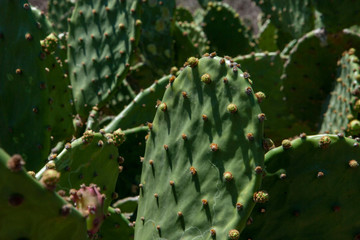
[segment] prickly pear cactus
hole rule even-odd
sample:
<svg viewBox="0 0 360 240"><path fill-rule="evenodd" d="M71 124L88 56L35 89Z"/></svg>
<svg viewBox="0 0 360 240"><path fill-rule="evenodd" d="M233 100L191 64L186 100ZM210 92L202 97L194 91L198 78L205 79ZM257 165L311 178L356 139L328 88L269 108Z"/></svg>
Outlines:
<svg viewBox="0 0 360 240"><path fill-rule="evenodd" d="M360 11L360 1L344 0L333 0L325 1L317 0L313 1L316 8L321 14L321 20L324 25L326 30L334 32L342 30L343 28L347 28L351 26L360 21L359 11Z"/></svg>
<svg viewBox="0 0 360 240"><path fill-rule="evenodd" d="M72 12L75 6L76 1L70 0L49 0L48 9L48 15L53 24L53 28L59 33L67 32L68 30L68 19L70 19L72 14Z"/></svg>
<svg viewBox="0 0 360 240"><path fill-rule="evenodd" d="M88 185L92 183L96 184L106 196L105 205L105 209L109 206L112 199L112 195L115 189L116 180L119 172L118 157L118 152L116 146L123 142L124 137L121 132L117 132L104 136L99 133L95 133L90 130L84 133L83 137L76 140L70 143L65 143L65 149L57 155L53 155L53 159L56 169L62 174L57 188L68 191L73 188L79 188L82 183Z"/></svg>
<svg viewBox="0 0 360 240"><path fill-rule="evenodd" d="M35 18L38 30L39 28L41 33L40 36L42 40L44 38L53 32L53 29L50 22L44 12L32 6L31 5L31 10Z"/></svg>
<svg viewBox="0 0 360 240"><path fill-rule="evenodd" d="M276 52L270 53L257 53L241 56L234 58L234 61L240 64L242 69L248 73L253 83L253 88L261 107L262 111L266 114L265 129L265 136L270 137L275 141L278 142L286 137L298 134L296 127L292 128L292 124L295 124L294 119L289 118L287 114L288 110L284 98L284 94L281 89L283 84L281 78L283 70L283 64L285 59L280 56L280 53ZM263 88L267 91L262 92Z"/></svg>
<svg viewBox="0 0 360 240"><path fill-rule="evenodd" d="M78 114L82 117L86 117L93 106L97 105L100 109L115 93L114 89L121 84L129 68L129 63L138 41L141 27L139 1L112 1L107 4L99 1L95 3L89 0L79 0L76 4L69 26L68 52L69 70L75 105Z"/></svg>
<svg viewBox="0 0 360 240"><path fill-rule="evenodd" d="M246 75L238 68L237 64L211 54L199 59L192 57L187 60L187 65L167 89L161 103L158 107L147 142L140 185L140 194L135 231L135 239L185 239L190 238L225 239L229 236L236 240L244 227L254 205L253 194L259 190L263 166L262 131L265 116L262 112Z"/></svg>
<svg viewBox="0 0 360 240"><path fill-rule="evenodd" d="M317 133L320 127L322 106L327 96L333 88L336 81L336 64L342 52L347 50L351 47L360 47L360 36L350 31L345 30L336 34L327 34L323 29L317 29L307 34L297 41L296 45L292 49L286 63L283 78L284 92L289 111L290 116L295 118L311 129L311 133ZM300 127L297 131L308 131Z"/></svg>
<svg viewBox="0 0 360 240"><path fill-rule="evenodd" d="M355 49L351 49L348 51L343 53L343 58L338 62L339 72L336 85L334 89L331 93L331 97L329 101L326 113L325 112L321 128L320 133L340 133L352 135L360 135L359 121L357 119L358 113L360 109L358 99L360 92L358 81L359 77L359 60L355 54Z"/></svg>
<svg viewBox="0 0 360 240"><path fill-rule="evenodd" d="M264 24L260 26L259 32L258 36L256 40L259 48L263 51L277 51L277 47L278 31L276 27L271 23L270 19L267 19L264 23Z"/></svg>
<svg viewBox="0 0 360 240"><path fill-rule="evenodd" d="M194 56L199 57L203 54L208 50L207 41L205 34L200 27L192 23L182 22L176 22L174 28L174 33L175 45L174 43L175 57L176 65L181 66L189 57Z"/></svg>
<svg viewBox="0 0 360 240"><path fill-rule="evenodd" d="M0 203L2 207L0 209L0 239L60 239L83 240L87 239L85 220L81 214L67 202L54 192L49 190L26 172L23 168L24 162L19 154L11 157L0 148L0 180L1 184L0 191Z"/></svg>
<svg viewBox="0 0 360 240"><path fill-rule="evenodd" d="M51 126L53 126L51 130L52 144L53 145L62 140L70 140L75 131L72 123L73 119L74 110L72 92L69 88L70 80L65 68L65 63L60 60L59 61L58 52L61 51L58 37L53 34L51 34L41 41L43 50L46 55L45 59L43 60L45 73L46 82L43 86L49 89L49 96L50 114L52 122Z"/></svg>
<svg viewBox="0 0 360 240"><path fill-rule="evenodd" d="M250 42L251 40L247 29L240 18L238 13L226 3L216 2L210 2L206 10L203 20L203 29L207 37L210 42L210 49L216 52L221 55L226 55L235 56L241 54L246 54L250 52L252 48Z"/></svg>
<svg viewBox="0 0 360 240"><path fill-rule="evenodd" d="M164 73L168 73L173 64L173 49L172 30L174 22L174 14L176 5L175 0L148 0L143 2L141 19L143 23L141 38L139 46L146 58L146 63L152 67L154 72L161 77Z"/></svg>
<svg viewBox="0 0 360 240"><path fill-rule="evenodd" d="M41 34L28 2L24 0L18 1L13 1L1 0L0 3L0 74L0 124L1 128L0 135L0 146L6 150L9 154L21 153L28 164L28 169L37 171L45 163L50 147L50 137L51 123L48 117L50 111L48 99L49 99L49 93L46 87L45 71L42 58L44 57L40 44Z"/></svg>
<svg viewBox="0 0 360 240"><path fill-rule="evenodd" d="M281 48L289 41L295 38L299 38L314 28L314 9L311 0L289 0L285 1L273 0L255 0L256 4L260 7L264 14L266 18L271 19L272 24L274 24L279 31L279 38L278 46Z"/></svg>
<svg viewBox="0 0 360 240"><path fill-rule="evenodd" d="M113 208L109 207L108 210L109 216L106 217L102 225L99 234L98 232L98 237L101 239L116 240L126 240L133 239L134 237L134 229L133 225L122 212L121 209L117 208Z"/></svg>
<svg viewBox="0 0 360 240"><path fill-rule="evenodd" d="M250 223L243 232L241 239L270 239L298 239L317 238L334 240L339 239L359 239L360 221L357 217L359 213L357 207L360 200L359 188L360 178L359 167L360 151L358 142L340 135L325 135L307 136L303 133L300 138L293 141L283 140L283 145L268 152L265 158L265 163L267 172L261 187L269 193L269 201L264 204L257 204L253 211Z"/></svg>
<svg viewBox="0 0 360 240"><path fill-rule="evenodd" d="M182 7L178 7L175 9L175 13L174 15L175 21L180 22L178 21L184 22L186 22L185 21L189 23L194 21L192 14L188 9Z"/></svg>

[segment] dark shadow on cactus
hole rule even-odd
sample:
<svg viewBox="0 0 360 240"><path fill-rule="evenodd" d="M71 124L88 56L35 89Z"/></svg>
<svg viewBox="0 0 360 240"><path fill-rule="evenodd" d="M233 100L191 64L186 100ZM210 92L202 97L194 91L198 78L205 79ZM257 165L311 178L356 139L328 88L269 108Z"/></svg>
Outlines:
<svg viewBox="0 0 360 240"><path fill-rule="evenodd" d="M184 103L183 105L188 114L189 118L190 120L191 118L191 107L189 99L185 98L184 99Z"/></svg>
<svg viewBox="0 0 360 240"><path fill-rule="evenodd" d="M86 67L86 65L83 65L83 70L86 76L87 75L88 75Z"/></svg>
<svg viewBox="0 0 360 240"><path fill-rule="evenodd" d="M209 136L209 142L211 143L213 142L213 138L211 130L212 130L211 126L211 122L210 124L209 120L205 120L207 121L204 121L203 129L205 133Z"/></svg>
<svg viewBox="0 0 360 240"><path fill-rule="evenodd" d="M201 77L199 76L198 67L196 67L192 70L190 69L187 71L192 71L193 79L195 85L196 85L196 92L198 96L198 98L199 104L203 104L203 95L202 82L198 81L195 81L194 79L200 79Z"/></svg>
<svg viewBox="0 0 360 240"><path fill-rule="evenodd" d="M194 182L196 191L199 192L200 192L200 187L199 178L197 174L196 174L192 176L192 181Z"/></svg>
<svg viewBox="0 0 360 240"><path fill-rule="evenodd" d="M175 186L172 186L172 191L174 198L175 202L178 203L178 200L175 188Z"/></svg>
<svg viewBox="0 0 360 240"><path fill-rule="evenodd" d="M155 178L155 169L153 165L151 165L152 173Z"/></svg>
<svg viewBox="0 0 360 240"><path fill-rule="evenodd" d="M225 84L224 82L226 91L226 96L228 96L229 100L229 102L232 102L233 100L230 87L229 84Z"/></svg>
<svg viewBox="0 0 360 240"><path fill-rule="evenodd" d="M188 157L191 165L193 165L192 147L193 145L192 141L188 140L183 142L185 143L184 144L186 151Z"/></svg>
<svg viewBox="0 0 360 240"><path fill-rule="evenodd" d="M233 180L229 182L224 183L226 184L226 188L229 193L230 193L232 200L233 207L234 205L235 207L237 202L238 196L238 192L236 191L238 191L236 187L235 183Z"/></svg>
<svg viewBox="0 0 360 240"><path fill-rule="evenodd" d="M161 229L160 228L158 229L159 237L161 237Z"/></svg>
<svg viewBox="0 0 360 240"><path fill-rule="evenodd" d="M168 112L166 111L164 114L164 118L167 124L168 132L168 134L170 134L171 124L171 120L170 120Z"/></svg>
<svg viewBox="0 0 360 240"><path fill-rule="evenodd" d="M207 205L205 206L204 207L204 208L207 218L209 222L212 222L212 219L210 209L208 205Z"/></svg>
<svg viewBox="0 0 360 240"><path fill-rule="evenodd" d="M184 217L183 216L179 216L178 220L176 221L179 221L183 230L185 230L185 224Z"/></svg>
<svg viewBox="0 0 360 240"><path fill-rule="evenodd" d="M166 152L166 157L169 164L170 169L172 170L172 161L170 155L171 155L168 149Z"/></svg>
<svg viewBox="0 0 360 240"><path fill-rule="evenodd" d="M154 131L150 131L149 139L148 142L151 138L152 142L153 143L151 144L156 145L156 140L155 142L156 134Z"/></svg>
<svg viewBox="0 0 360 240"><path fill-rule="evenodd" d="M209 97L210 95L211 100L212 112L212 116L215 124L214 125L216 131L219 136L223 135L222 134L222 122L219 109L219 102L216 95L216 91L215 86L208 87L210 88L205 88L204 91Z"/></svg>

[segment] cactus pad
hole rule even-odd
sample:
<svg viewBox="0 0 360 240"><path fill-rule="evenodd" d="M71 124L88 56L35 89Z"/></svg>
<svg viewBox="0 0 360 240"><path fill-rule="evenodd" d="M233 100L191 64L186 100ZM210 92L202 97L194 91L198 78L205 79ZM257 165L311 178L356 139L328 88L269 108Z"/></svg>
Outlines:
<svg viewBox="0 0 360 240"><path fill-rule="evenodd" d="M250 77L253 82L253 88L255 93L259 98L260 105L262 110L266 115L265 128L265 136L269 137L278 143L284 138L298 134L298 129L292 125L296 123L294 118L290 118L287 113L288 111L284 98L284 94L282 90L282 82L281 77L283 70L283 64L285 60L280 55L277 51L272 53L261 53L251 54L234 58L234 61L240 64L242 69L250 74ZM262 92L266 96L265 99L260 99Z"/></svg>
<svg viewBox="0 0 360 240"><path fill-rule="evenodd" d="M188 60L187 65L167 89L161 103L158 107L147 142L143 165L140 187L140 193L135 232L135 239L147 239L160 238L171 239L204 238L208 239L215 234L220 239L224 239L235 229L239 232L244 228L248 217L255 203L252 198L254 193L259 190L261 179L260 171L256 172L254 168L263 169L262 130L264 117L253 93L248 94L246 89L251 89L247 76L238 68L237 64L211 54L207 54L199 60L193 57ZM168 211L164 212L165 207Z"/></svg>
<svg viewBox="0 0 360 240"><path fill-rule="evenodd" d="M0 239L60 239L83 240L87 239L85 219L79 212L57 194L47 189L35 179L24 171L19 164L16 171L8 168L17 164L16 155L11 158L0 148L0 180L1 184L0 191L0 203L2 207L0 210Z"/></svg>
<svg viewBox="0 0 360 240"><path fill-rule="evenodd" d="M284 85L284 92L288 106L290 116L294 117L310 128L312 133L316 133L319 129L320 118L323 104L326 98L334 86L336 77L336 63L342 52L347 50L351 47L355 48L360 47L360 36L350 31L345 31L335 34L326 34L322 29L317 29L307 34L298 41L291 51L288 60L285 64ZM299 128L298 132L307 131L307 129Z"/></svg>
<svg viewBox="0 0 360 240"><path fill-rule="evenodd" d="M179 21L184 22L189 22L189 23L194 21L193 17L191 13L188 9L181 7L177 7L175 11L175 15L174 16L176 21L179 22Z"/></svg>
<svg viewBox="0 0 360 240"><path fill-rule="evenodd" d="M327 1L315 0L314 4L316 8L321 14L321 18L322 22L325 26L326 30L334 32L338 31L344 28L347 28L351 26L360 21L360 17L359 13L360 9L360 2L351 0L331 0Z"/></svg>
<svg viewBox="0 0 360 240"><path fill-rule="evenodd" d="M134 229L133 225L119 209L109 207L108 210L109 216L107 216L103 223L99 233L98 234L98 235L100 239L114 240L126 240L133 239L134 233Z"/></svg>
<svg viewBox="0 0 360 240"><path fill-rule="evenodd" d="M53 24L53 28L59 33L67 32L68 30L68 19L70 19L75 5L75 1L69 0L49 0L48 9L48 14L49 18Z"/></svg>
<svg viewBox="0 0 360 240"><path fill-rule="evenodd" d="M199 57L203 54L208 50L207 44L207 40L205 34L202 29L193 23L181 22L176 22L174 29L175 47L174 45L175 53L176 66L182 66L183 64L189 57L194 56Z"/></svg>
<svg viewBox="0 0 360 240"><path fill-rule="evenodd" d="M41 30L37 29L37 24L28 2L24 0L18 1L13 1L1 0L0 3L0 74L0 125L2 130L0 132L0 146L10 154L20 153L27 162L28 169L36 171L44 165L50 148L50 135L51 125L48 116L50 110L48 101L49 97L49 93L46 87L45 73L42 60L44 56L40 44Z"/></svg>
<svg viewBox="0 0 360 240"><path fill-rule="evenodd" d="M359 85L357 81L359 77L359 65L358 63L359 59L355 55L355 49L351 49L348 51L343 53L343 56L338 63L339 67L339 73L335 87L331 94L326 113L324 114L324 118L321 127L320 133L340 133L352 135L357 135L360 133L357 128L357 126L353 126L349 123L358 117L356 101L359 95Z"/></svg>
<svg viewBox="0 0 360 240"><path fill-rule="evenodd" d="M62 140L70 140L75 131L72 123L74 110L71 88L69 90L70 80L63 65L67 63L60 61L56 54L62 49L59 49L60 45L59 40L54 34L51 34L42 41L43 51L47 54L44 60L45 68L46 87L49 89L49 96L50 114L52 122L51 127L52 142L56 143Z"/></svg>
<svg viewBox="0 0 360 240"><path fill-rule="evenodd" d="M141 19L143 23L143 26L140 43L140 47L146 59L146 63L152 67L154 72L161 77L164 73L168 73L173 64L173 48L172 31L174 20L175 4L176 6L175 0L152 0L150 1L145 1L142 5L142 14Z"/></svg>
<svg viewBox="0 0 360 240"><path fill-rule="evenodd" d="M120 85L126 74L129 68L130 59L137 44L140 32L141 24L139 17L140 10L138 1L112 1L108 4L98 1L95 3L89 0L79 0L76 4L69 26L68 52L69 66L69 71L76 110L80 116L86 117L90 111L92 107L96 105L100 108L115 94L116 87Z"/></svg>
<svg viewBox="0 0 360 240"><path fill-rule="evenodd" d="M245 26L242 22L235 10L225 3L216 2L209 3L204 16L203 23L203 28L205 33L207 37L210 42L210 49L217 52L218 54L225 55L235 56L241 54L245 54L250 53L252 48L250 44L250 39L247 28Z"/></svg>
<svg viewBox="0 0 360 240"><path fill-rule="evenodd" d="M83 137L65 145L65 149L54 158L56 169L62 174L58 185L58 189L62 189L68 191L73 188L79 188L82 183L88 185L92 183L96 184L106 196L105 205L105 209L110 205L112 193L114 192L117 177L119 172L118 165L118 155L117 148L113 145L114 141L113 134L107 138L98 133L93 133L90 131L85 132Z"/></svg>
<svg viewBox="0 0 360 240"><path fill-rule="evenodd" d="M360 195L357 190L360 186L360 177L358 163L360 159L359 142L339 135L319 135L306 137L304 133L301 138L291 141L290 148L279 147L268 152L265 158L267 174L263 180L262 187L269 193L269 202L262 204L257 204L253 211L251 221L242 234L242 239L270 239L328 239L332 240L339 239L356 239L360 231L360 224L357 207L360 200Z"/></svg>
<svg viewBox="0 0 360 240"><path fill-rule="evenodd" d="M312 4L310 0L289 0L285 1L273 0L255 0L256 4L260 7L267 18L271 19L272 24L279 30L279 37L281 42L277 45L281 48L289 41L295 38L299 38L314 28L314 17L313 8Z"/></svg>

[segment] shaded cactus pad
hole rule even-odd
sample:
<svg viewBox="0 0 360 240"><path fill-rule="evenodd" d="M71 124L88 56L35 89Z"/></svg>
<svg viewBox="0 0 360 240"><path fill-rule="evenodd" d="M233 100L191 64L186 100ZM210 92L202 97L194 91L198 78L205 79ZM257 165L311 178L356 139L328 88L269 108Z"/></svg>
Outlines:
<svg viewBox="0 0 360 240"><path fill-rule="evenodd" d="M263 181L262 186L269 194L269 202L256 206L252 213L252 222L243 232L242 239L251 239L255 240L266 239L308 239L316 236L322 239L358 239L360 231L360 225L358 205L360 198L359 188L360 182L360 175L359 168L360 154L359 143L355 140L343 137L343 135L325 135L307 136L302 133L301 138L291 141L284 141L284 145L267 152L265 159L267 174Z"/></svg>

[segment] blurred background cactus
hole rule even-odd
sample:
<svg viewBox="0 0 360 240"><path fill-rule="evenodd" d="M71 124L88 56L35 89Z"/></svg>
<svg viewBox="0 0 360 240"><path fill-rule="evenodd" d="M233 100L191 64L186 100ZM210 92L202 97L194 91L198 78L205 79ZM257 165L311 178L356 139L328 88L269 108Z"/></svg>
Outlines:
<svg viewBox="0 0 360 240"><path fill-rule="evenodd" d="M108 240L193 239L242 240L285 239L360 239L359 201L360 121L359 59L356 50L360 48L359 21L360 4L352 0L330 0L326 2L315 0L186 1L182 0L54 0L44 1L0 0L0 206L0 239L103 239Z"/></svg>

